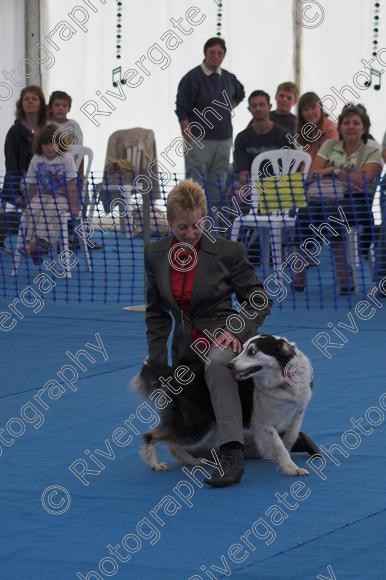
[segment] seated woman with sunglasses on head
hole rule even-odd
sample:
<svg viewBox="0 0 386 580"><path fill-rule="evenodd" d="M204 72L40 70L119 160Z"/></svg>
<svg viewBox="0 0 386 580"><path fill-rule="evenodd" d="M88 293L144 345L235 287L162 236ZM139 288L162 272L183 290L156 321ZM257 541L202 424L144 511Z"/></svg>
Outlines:
<svg viewBox="0 0 386 580"><path fill-rule="evenodd" d="M361 225L364 226L367 238L363 244L368 248L373 240L374 228L374 220L372 212L372 203L377 183L383 167L383 162L380 149L374 142L368 143L370 123L366 110L362 105L355 105L348 103L343 109L338 119L339 140L327 140L320 149L311 167L310 176L316 180L309 187L307 193L307 207L299 209L296 225L295 244L300 247L306 238L312 237L311 223L316 229L331 216L340 219L342 226L334 222L336 234L323 230L323 234L329 239L333 252L337 279L340 284L340 294L347 294L355 291L352 272L347 262L346 241L347 228L342 224L342 209L350 227ZM293 282L296 291L303 291L305 284L305 274L304 270L295 274Z"/></svg>
<svg viewBox="0 0 386 580"><path fill-rule="evenodd" d="M26 244L20 251L24 254L29 254L35 263L40 263L42 254L47 253L50 245L56 249L60 236L60 224L61 214L68 213L74 218L78 215L80 207L77 185L77 173L74 161L71 155L67 152L60 129L54 124L48 124L36 136L34 143L35 154L31 161L26 178L26 182L28 186L28 198L26 212L27 225L25 238Z"/></svg>

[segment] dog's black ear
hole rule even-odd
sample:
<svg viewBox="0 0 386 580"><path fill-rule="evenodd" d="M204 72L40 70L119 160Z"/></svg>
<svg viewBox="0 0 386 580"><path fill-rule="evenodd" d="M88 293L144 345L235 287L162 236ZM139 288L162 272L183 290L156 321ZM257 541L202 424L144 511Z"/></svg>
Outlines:
<svg viewBox="0 0 386 580"><path fill-rule="evenodd" d="M279 343L278 360L281 367L284 368L293 357L295 356L296 352L294 346L293 346L285 340L283 339L279 339Z"/></svg>
<svg viewBox="0 0 386 580"><path fill-rule="evenodd" d="M286 356L292 357L296 354L294 346L287 341L283 339L281 339L280 344L281 342L280 346L281 352Z"/></svg>

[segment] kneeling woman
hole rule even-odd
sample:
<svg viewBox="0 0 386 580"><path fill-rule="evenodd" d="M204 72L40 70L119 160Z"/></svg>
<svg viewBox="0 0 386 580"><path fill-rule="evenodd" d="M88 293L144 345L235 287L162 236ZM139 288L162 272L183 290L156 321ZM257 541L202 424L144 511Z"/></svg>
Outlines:
<svg viewBox="0 0 386 580"><path fill-rule="evenodd" d="M27 224L26 235L26 245L22 252L30 254L35 261L39 262L40 254L46 252L50 245L56 249L57 243L60 239L60 222L62 213L67 213L76 218L79 212L79 203L77 185L77 173L74 161L71 155L66 152L66 146L63 142L63 137L57 125L49 124L39 131L35 138L34 145L35 154L32 158L26 178L29 200L27 204L26 215Z"/></svg>
<svg viewBox="0 0 386 580"><path fill-rule="evenodd" d="M226 364L241 350L241 343L255 335L271 308L271 302L247 257L243 244L218 237L214 241L203 235L198 223L207 215L207 203L203 189L196 183L185 179L171 191L167 200L167 218L173 234L145 247L145 259L147 295L146 324L149 359L159 364L168 364L168 340L174 318L174 330L172 346L173 365L205 360L205 375L216 419L222 466L224 471L224 476L214 474L205 481L212 486L226 486L238 482L243 472L243 446L244 438L241 406L237 383ZM233 292L242 307L244 325L237 335L228 328L229 317L236 314L232 306ZM205 347L205 353L197 352L200 345Z"/></svg>

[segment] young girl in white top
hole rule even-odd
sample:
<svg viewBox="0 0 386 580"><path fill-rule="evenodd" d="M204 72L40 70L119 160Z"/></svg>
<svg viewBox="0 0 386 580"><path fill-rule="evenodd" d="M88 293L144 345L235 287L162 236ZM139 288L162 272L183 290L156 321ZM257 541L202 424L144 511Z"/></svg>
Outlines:
<svg viewBox="0 0 386 580"><path fill-rule="evenodd" d="M28 199L26 213L27 222L26 235L26 244L22 252L29 254L38 261L40 254L48 251L49 246L56 248L57 243L60 239L60 219L63 212L70 214L73 218L78 215L80 206L77 184L77 173L74 161L71 155L66 152L66 148L61 131L56 124L48 124L37 133L34 143L35 154L31 160L26 179L28 187Z"/></svg>

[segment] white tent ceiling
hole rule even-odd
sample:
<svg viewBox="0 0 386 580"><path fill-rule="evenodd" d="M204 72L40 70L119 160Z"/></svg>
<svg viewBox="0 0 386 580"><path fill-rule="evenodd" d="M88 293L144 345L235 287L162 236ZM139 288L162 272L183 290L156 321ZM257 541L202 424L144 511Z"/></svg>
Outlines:
<svg viewBox="0 0 386 580"><path fill-rule="evenodd" d="M79 121L85 136L85 143L93 148L95 153L94 170L103 170L107 138L114 130L138 126L152 128L156 133L158 152L163 151L179 132L174 106L177 84L182 75L201 61L204 41L216 34L217 4L215 0L149 0L143 2L123 0L122 55L120 63L115 59L116 1L110 0L41 0L41 43L51 54L42 66L43 88L47 97L54 90L65 90L74 97L71 117ZM336 94L345 85L344 98L365 103L371 117L373 135L380 140L386 127L385 102L385 79L381 78L381 91L363 87L366 69L362 61L371 59L373 0L309 0L302 3L304 23L302 57L302 92L314 89L321 97L332 95L326 103L336 115L343 105L343 99ZM292 0L223 0L223 35L229 48L223 67L237 74L248 94L255 89L264 89L273 96L278 82L294 79ZM24 70L24 0L0 0L0 27L3 44L1 71ZM135 68L139 73L133 80L144 79L137 89L122 85L120 98L108 97L116 108L113 112L101 100L108 89L120 93L112 87L112 69L121 64L123 72ZM12 85L12 95L7 96L6 80L3 72L0 81L0 139L3 143L6 132L13 122L15 103L21 87ZM184 41L173 50L167 50L164 32L174 30L171 18L194 30L190 34L178 33ZM383 24L379 37L379 58L374 61L373 68L380 71L386 69L385 28ZM96 101L100 110L109 111L109 116L95 116L98 126L81 110L86 101ZM235 134L244 128L249 119L245 100L236 110L234 121ZM153 62L142 60L149 73L141 73L137 61L150 50ZM195 26L188 26L186 19L187 10L196 5ZM0 175L5 170L1 150L0 161ZM181 160L176 159L178 172L183 170ZM13 77L24 85L20 72ZM381 13L381 25L386 18L384 6ZM155 45L164 50L163 55Z"/></svg>

